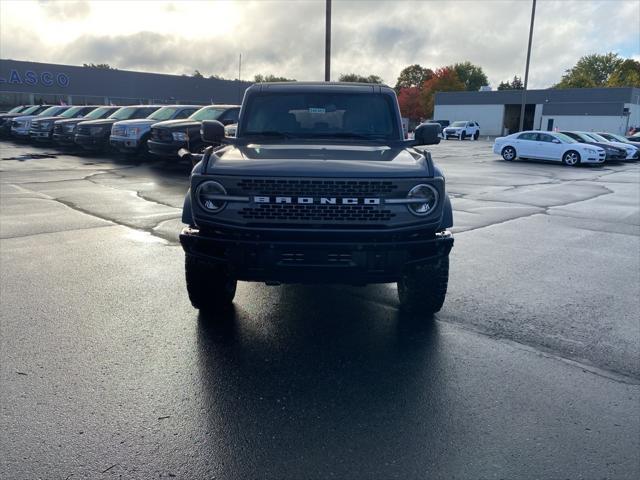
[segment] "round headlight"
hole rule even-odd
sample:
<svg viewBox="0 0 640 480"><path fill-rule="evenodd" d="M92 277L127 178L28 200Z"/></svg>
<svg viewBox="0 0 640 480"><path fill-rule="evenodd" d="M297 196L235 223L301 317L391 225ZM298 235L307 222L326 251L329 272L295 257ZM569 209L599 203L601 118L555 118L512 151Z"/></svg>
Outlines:
<svg viewBox="0 0 640 480"><path fill-rule="evenodd" d="M219 183L215 181L205 181L197 187L196 196L201 207L206 211L210 213L216 213L220 211L225 207L226 203L224 200L220 200L218 197L227 195L225 188Z"/></svg>
<svg viewBox="0 0 640 480"><path fill-rule="evenodd" d="M425 216L432 212L438 202L438 191L432 186L424 184L420 184L412 188L408 195L408 199L414 199L417 201L408 204L407 207L412 214L419 216Z"/></svg>

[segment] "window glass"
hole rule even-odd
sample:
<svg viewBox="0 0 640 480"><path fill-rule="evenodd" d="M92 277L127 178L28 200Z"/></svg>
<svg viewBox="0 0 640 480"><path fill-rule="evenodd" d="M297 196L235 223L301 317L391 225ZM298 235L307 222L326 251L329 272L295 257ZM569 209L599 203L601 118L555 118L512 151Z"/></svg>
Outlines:
<svg viewBox="0 0 640 480"><path fill-rule="evenodd" d="M183 109L177 114L176 114L174 118L177 119L183 119L188 117L195 112L196 109Z"/></svg>
<svg viewBox="0 0 640 480"><path fill-rule="evenodd" d="M517 138L520 140L533 140L533 141L537 140L538 134L535 132L528 132L526 133L520 134Z"/></svg>
<svg viewBox="0 0 640 480"><path fill-rule="evenodd" d="M539 138L539 141L548 142L548 143L552 143L555 138L555 137L552 136L548 134L538 134Z"/></svg>
<svg viewBox="0 0 640 480"><path fill-rule="evenodd" d="M115 111L113 107L108 107L104 106L106 107L99 107L86 114L84 118L89 119L99 119L104 118Z"/></svg>
<svg viewBox="0 0 640 480"><path fill-rule="evenodd" d="M251 97L246 106L248 114L244 116L247 123L243 126L242 135L258 135L266 133L279 133L306 138L325 138L336 137L399 139L401 134L395 120L395 114L390 96L372 93L342 93L324 92L278 93L270 92L265 95L258 94Z"/></svg>
<svg viewBox="0 0 640 480"><path fill-rule="evenodd" d="M56 116L62 109L62 111L66 110L66 107L54 106L50 106L52 107L47 108L39 113L38 115L43 117L48 116Z"/></svg>
<svg viewBox="0 0 640 480"><path fill-rule="evenodd" d="M66 118L73 118L77 116L86 108L83 106L76 106L68 109L60 114L61 117Z"/></svg>
<svg viewBox="0 0 640 480"><path fill-rule="evenodd" d="M205 107L196 111L190 118L197 121L210 120L215 120L219 118L221 114L227 111L223 108L219 108Z"/></svg>
<svg viewBox="0 0 640 480"><path fill-rule="evenodd" d="M124 120L132 118L132 117L138 109L137 107L124 107L119 109L107 118L110 118L118 120Z"/></svg>
<svg viewBox="0 0 640 480"><path fill-rule="evenodd" d="M463 121L455 121L457 122L453 122L450 126L455 127L465 127L467 122Z"/></svg>
<svg viewBox="0 0 640 480"><path fill-rule="evenodd" d="M588 132L587 135L592 138L597 142L605 142L606 144L607 140L606 139L596 133L592 132Z"/></svg>
<svg viewBox="0 0 640 480"><path fill-rule="evenodd" d="M149 119L159 121L169 120L173 118L176 114L176 112L181 108L177 107L163 107L148 116Z"/></svg>
<svg viewBox="0 0 640 480"><path fill-rule="evenodd" d="M555 138L557 138L563 142L564 143L578 143L577 141L572 138L559 132L554 134Z"/></svg>

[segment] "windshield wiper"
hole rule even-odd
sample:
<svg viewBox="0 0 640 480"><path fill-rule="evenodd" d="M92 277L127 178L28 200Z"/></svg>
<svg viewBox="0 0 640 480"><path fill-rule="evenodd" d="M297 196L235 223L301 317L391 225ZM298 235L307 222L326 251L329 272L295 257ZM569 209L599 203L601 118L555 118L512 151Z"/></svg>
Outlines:
<svg viewBox="0 0 640 480"><path fill-rule="evenodd" d="M268 131L251 132L247 132L243 135L248 136L263 136L268 137L283 138L287 139L291 138L295 138L297 137L293 134L286 132L267 130Z"/></svg>
<svg viewBox="0 0 640 480"><path fill-rule="evenodd" d="M336 132L332 133L322 133L310 135L313 137L327 138L354 139L358 139L380 141L384 141L388 140L387 136L380 134L373 134L367 135L354 133L340 132Z"/></svg>

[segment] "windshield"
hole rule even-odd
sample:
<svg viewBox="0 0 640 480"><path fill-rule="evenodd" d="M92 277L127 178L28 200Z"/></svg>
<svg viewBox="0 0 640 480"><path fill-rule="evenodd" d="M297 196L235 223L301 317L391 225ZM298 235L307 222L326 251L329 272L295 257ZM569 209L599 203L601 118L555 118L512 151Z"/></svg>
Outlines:
<svg viewBox="0 0 640 480"><path fill-rule="evenodd" d="M125 120L130 118L135 114L138 109L138 107L124 107L119 109L107 118L121 120Z"/></svg>
<svg viewBox="0 0 640 480"><path fill-rule="evenodd" d="M450 126L455 127L463 127L467 124L466 123L465 121L455 121L457 122L453 122Z"/></svg>
<svg viewBox="0 0 640 480"><path fill-rule="evenodd" d="M168 120L174 117L174 115L181 109L178 107L163 107L158 110L146 118L153 120L159 121Z"/></svg>
<svg viewBox="0 0 640 480"><path fill-rule="evenodd" d="M575 140L567 135L560 133L556 132L555 131L554 136L559 139L565 143L577 143L576 140Z"/></svg>
<svg viewBox="0 0 640 480"><path fill-rule="evenodd" d="M78 113L79 112L85 108L84 106L77 106L75 107L71 107L59 115L62 117L67 118L71 118L77 115Z"/></svg>
<svg viewBox="0 0 640 480"><path fill-rule="evenodd" d="M28 108L22 112L20 112L24 115L29 115L35 112L37 112L40 107L39 105L35 105Z"/></svg>
<svg viewBox="0 0 640 480"><path fill-rule="evenodd" d="M195 120L199 121L210 120L216 120L220 115L227 110L223 108L218 108L204 107L192 114L189 118Z"/></svg>
<svg viewBox="0 0 640 480"><path fill-rule="evenodd" d="M608 133L599 134L610 141L615 141L619 142L628 143L628 141L626 138L619 135Z"/></svg>
<svg viewBox="0 0 640 480"><path fill-rule="evenodd" d="M89 113L82 118L89 119L97 119L104 118L104 116L113 111L113 107L99 107Z"/></svg>
<svg viewBox="0 0 640 480"><path fill-rule="evenodd" d="M344 93L322 92L280 93L269 92L251 96L247 103L242 122L241 136L259 135L304 138L386 140L397 140L401 137L391 96L373 93Z"/></svg>
<svg viewBox="0 0 640 480"><path fill-rule="evenodd" d="M5 113L17 113L26 108L27 107L21 106L16 106Z"/></svg>
<svg viewBox="0 0 640 480"><path fill-rule="evenodd" d="M607 143L608 141L608 140L601 136L595 133L591 132L585 134L592 138L596 141L598 142L602 142Z"/></svg>
<svg viewBox="0 0 640 480"><path fill-rule="evenodd" d="M40 113L37 115L42 117L49 116L56 116L56 114L60 111L61 107L59 106L53 106L44 110Z"/></svg>

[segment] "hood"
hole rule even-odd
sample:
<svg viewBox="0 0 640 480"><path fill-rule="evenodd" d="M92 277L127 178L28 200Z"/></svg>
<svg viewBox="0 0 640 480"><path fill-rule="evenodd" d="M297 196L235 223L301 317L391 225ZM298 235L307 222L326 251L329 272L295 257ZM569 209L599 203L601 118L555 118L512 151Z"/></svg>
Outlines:
<svg viewBox="0 0 640 480"><path fill-rule="evenodd" d="M104 126L111 125L119 120L114 119L111 119L107 118L108 119L102 119L92 120L82 121L82 119L77 119L80 121L85 125L90 126Z"/></svg>
<svg viewBox="0 0 640 480"><path fill-rule="evenodd" d="M39 115L27 115L25 116L19 116L13 117L13 120L16 121L20 121L31 120L37 117Z"/></svg>
<svg viewBox="0 0 640 480"><path fill-rule="evenodd" d="M633 145L620 142L610 142L610 144L609 145L617 147L622 149L626 151L625 152L631 148L638 148Z"/></svg>
<svg viewBox="0 0 640 480"><path fill-rule="evenodd" d="M39 117L36 119L40 122L53 121L61 119L64 119L64 117L58 116L49 116L47 117Z"/></svg>
<svg viewBox="0 0 640 480"><path fill-rule="evenodd" d="M159 128L176 129L193 128L201 126L201 122L199 121L188 119L179 119L177 120L168 120L155 123L151 126L154 128Z"/></svg>
<svg viewBox="0 0 640 480"><path fill-rule="evenodd" d="M14 118L22 115L19 113L2 113L4 114L0 114L0 119Z"/></svg>
<svg viewBox="0 0 640 480"><path fill-rule="evenodd" d="M423 155L410 148L378 145L365 145L259 144L251 144L244 146L230 146L224 147L216 152L216 159L212 156L208 163L207 173L225 175L262 176L359 177L429 177L429 168Z"/></svg>
<svg viewBox="0 0 640 480"><path fill-rule="evenodd" d="M83 121L82 116L81 118L77 118L67 119L56 120L55 123L57 125L63 125L76 124ZM84 120L84 121L89 122L89 120Z"/></svg>
<svg viewBox="0 0 640 480"><path fill-rule="evenodd" d="M120 126L150 126L155 123L156 123L156 121L148 119L142 118L144 119L136 119L122 120L115 122Z"/></svg>

